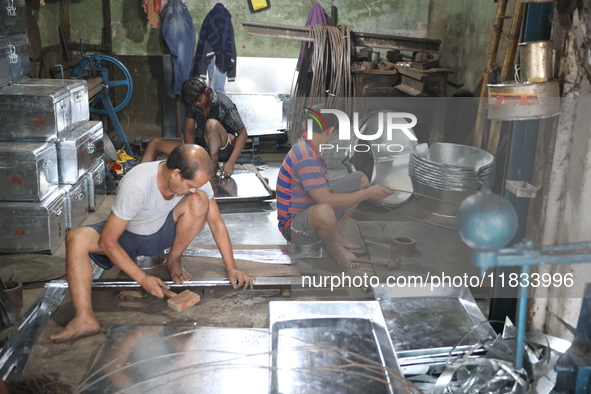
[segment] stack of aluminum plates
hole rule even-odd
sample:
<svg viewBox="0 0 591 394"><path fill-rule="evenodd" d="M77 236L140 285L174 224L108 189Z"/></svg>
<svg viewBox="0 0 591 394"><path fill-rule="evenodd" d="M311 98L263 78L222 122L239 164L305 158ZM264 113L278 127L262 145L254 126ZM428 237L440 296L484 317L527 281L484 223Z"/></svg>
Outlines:
<svg viewBox="0 0 591 394"><path fill-rule="evenodd" d="M425 143L413 147L410 155L409 172L414 192L433 198L425 198L417 197L417 205L433 213L449 216L454 216L461 201L471 194L483 189L489 189L494 185L495 169L495 160L491 154L483 150L469 146L447 143L435 143L430 147Z"/></svg>

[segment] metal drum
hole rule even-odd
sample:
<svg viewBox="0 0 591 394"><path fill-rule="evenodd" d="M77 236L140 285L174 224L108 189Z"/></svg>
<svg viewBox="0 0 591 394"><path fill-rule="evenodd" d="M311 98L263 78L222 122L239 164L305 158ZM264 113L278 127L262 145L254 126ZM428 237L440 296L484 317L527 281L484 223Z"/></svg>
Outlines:
<svg viewBox="0 0 591 394"><path fill-rule="evenodd" d="M413 191L417 193L416 197L417 205L426 210L444 216L455 216L460 203L468 196L482 189L490 189L494 182L495 164L494 157L489 153L483 150L469 146L447 143L434 143L430 148L424 143L412 147L408 170L412 183Z"/></svg>
<svg viewBox="0 0 591 394"><path fill-rule="evenodd" d="M412 191L412 184L408 173L408 169L411 149L417 144L417 140L412 140L402 131L398 129L393 129L391 139L387 134L387 116L379 116L388 110L373 112L365 118L359 130L362 135L375 135L381 126L383 131L380 137L374 140L366 141L353 137L350 147L351 158L347 160L355 170L361 171L367 175L371 185L380 184L393 189ZM390 196L380 201L369 200L374 204L391 208L403 205L412 197L412 193L396 192ZM405 123L403 119L393 119L394 122Z"/></svg>

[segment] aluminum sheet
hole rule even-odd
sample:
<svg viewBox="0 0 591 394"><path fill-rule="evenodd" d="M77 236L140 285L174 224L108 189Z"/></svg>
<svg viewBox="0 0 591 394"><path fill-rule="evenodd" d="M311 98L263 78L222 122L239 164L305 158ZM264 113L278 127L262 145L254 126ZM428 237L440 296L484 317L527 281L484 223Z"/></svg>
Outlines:
<svg viewBox="0 0 591 394"><path fill-rule="evenodd" d="M262 329L150 326L113 326L109 329L104 343L87 377L75 392L80 393L113 393L117 392L134 393L234 393L238 392L263 393L268 392L269 340L268 330Z"/></svg>
<svg viewBox="0 0 591 394"><path fill-rule="evenodd" d="M289 251L281 249L248 249L242 250L234 248L233 253L234 258L237 259L247 260L270 264L277 264L290 265L292 259ZM218 249L207 249L190 246L181 254L185 256L217 258L222 258L221 254ZM169 253L170 249L166 249L165 254Z"/></svg>
<svg viewBox="0 0 591 394"><path fill-rule="evenodd" d="M496 334L478 307L469 290L465 287L444 286L431 288L429 284L422 287L390 287L382 284L373 288L375 296L379 301L387 327L401 365L421 362L421 359L432 359L439 356L446 357L453 349L456 354L469 350L471 346L489 338L494 338Z"/></svg>
<svg viewBox="0 0 591 394"><path fill-rule="evenodd" d="M272 192L267 184L259 174L248 172L244 170L238 170L230 177L224 177L216 176L211 178L210 182L214 192L214 198L218 203L225 202L256 201L268 199L272 196Z"/></svg>
<svg viewBox="0 0 591 394"><path fill-rule="evenodd" d="M290 302L277 301L269 303L271 334L271 370L270 393L326 392L328 386L333 393L410 393L415 391L414 387L402 377L390 339L387 334L384 320L377 302L373 301L346 302L340 301L306 301Z"/></svg>

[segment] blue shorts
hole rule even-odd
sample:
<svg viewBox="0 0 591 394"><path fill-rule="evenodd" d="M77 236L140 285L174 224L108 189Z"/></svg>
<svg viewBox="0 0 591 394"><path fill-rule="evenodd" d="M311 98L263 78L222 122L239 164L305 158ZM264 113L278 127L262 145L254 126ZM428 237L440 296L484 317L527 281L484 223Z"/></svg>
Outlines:
<svg viewBox="0 0 591 394"><path fill-rule="evenodd" d="M120 245L124 249L131 259L141 255L148 256L152 256L161 253L166 249L172 247L176 232L176 223L173 217L173 211L171 211L168 216L163 226L156 233L148 235L138 235L125 230L118 240ZM106 255L90 253L91 259L102 268L107 270L112 268L114 265ZM87 225L101 234L106 221L95 224Z"/></svg>

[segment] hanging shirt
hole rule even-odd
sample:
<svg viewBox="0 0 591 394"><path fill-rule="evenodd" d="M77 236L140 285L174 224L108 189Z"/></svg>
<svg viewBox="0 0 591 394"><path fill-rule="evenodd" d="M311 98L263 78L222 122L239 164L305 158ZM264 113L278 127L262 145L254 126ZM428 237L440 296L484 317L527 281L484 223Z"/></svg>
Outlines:
<svg viewBox="0 0 591 394"><path fill-rule="evenodd" d="M204 77L207 75L207 66L210 60L215 56L215 65L221 71L227 73L228 81L234 81L236 74L236 50L233 27L230 13L222 4L217 3L207 15L202 24L195 54L192 75Z"/></svg>
<svg viewBox="0 0 591 394"><path fill-rule="evenodd" d="M325 12L323 8L320 4L316 3L311 6L305 26L318 25L327 25L327 21ZM304 54L308 45L313 46L312 42L302 42L297 64L295 70L300 71L302 61L303 61ZM310 64L308 72L312 72L312 67Z"/></svg>

